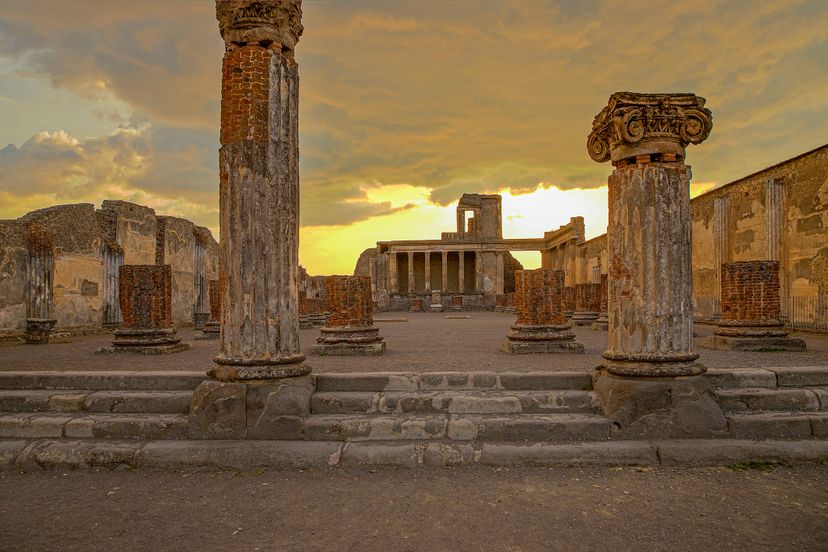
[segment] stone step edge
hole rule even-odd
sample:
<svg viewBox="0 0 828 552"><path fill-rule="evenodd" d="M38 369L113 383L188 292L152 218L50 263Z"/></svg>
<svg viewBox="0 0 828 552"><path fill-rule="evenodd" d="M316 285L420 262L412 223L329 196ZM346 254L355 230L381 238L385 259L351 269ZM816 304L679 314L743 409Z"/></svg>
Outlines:
<svg viewBox="0 0 828 552"><path fill-rule="evenodd" d="M0 389L0 414L25 413L79 414L83 413L138 414L185 414L189 412L189 405L194 390L175 390L161 389L145 390L123 389L73 390L39 389ZM155 408L160 404L164 410L137 408L150 402Z"/></svg>
<svg viewBox="0 0 828 552"><path fill-rule="evenodd" d="M43 440L0 440L0 472L60 469L130 468L169 471L295 469L386 466L401 467L541 466L560 467L588 465L607 466L737 466L752 463L795 463L828 461L828 439L810 440L775 440L703 439L603 442L553 444L540 442L519 444L494 443L462 444L440 441L414 443L390 441L378 442L342 443L301 441L167 441Z"/></svg>
<svg viewBox="0 0 828 552"><path fill-rule="evenodd" d="M132 391L193 390L203 381L207 379L206 372L182 371L0 371L0 390L46 390L67 391L80 390L109 391Z"/></svg>

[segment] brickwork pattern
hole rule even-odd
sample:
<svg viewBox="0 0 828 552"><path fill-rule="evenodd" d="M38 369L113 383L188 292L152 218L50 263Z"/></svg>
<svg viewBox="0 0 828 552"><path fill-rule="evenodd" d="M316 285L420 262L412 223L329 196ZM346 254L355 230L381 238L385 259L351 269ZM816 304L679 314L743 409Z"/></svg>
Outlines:
<svg viewBox="0 0 828 552"><path fill-rule="evenodd" d="M371 293L371 287L370 276L329 276L326 280L327 297L326 302L327 309L331 314L326 323L326 327L364 327L373 325L373 301Z"/></svg>
<svg viewBox="0 0 828 552"><path fill-rule="evenodd" d="M745 261L741 262L723 263L722 268L721 295L721 320L729 322L750 321L774 322L781 318L779 261Z"/></svg>
<svg viewBox="0 0 828 552"><path fill-rule="evenodd" d="M258 45L248 45L225 53L223 62L222 73L221 126L220 140L222 144L245 141L267 143L269 138L269 105L270 67L271 59L275 53L271 50Z"/></svg>
<svg viewBox="0 0 828 552"><path fill-rule="evenodd" d="M563 288L562 293L562 308L563 312L571 312L575 311L576 303L576 296L575 287L568 286Z"/></svg>
<svg viewBox="0 0 828 552"><path fill-rule="evenodd" d="M515 284L516 288L514 301L517 317L516 324L534 326L563 325L567 323L562 310L562 295L564 276L562 271L545 269L515 271Z"/></svg>
<svg viewBox="0 0 828 552"><path fill-rule="evenodd" d="M119 269L119 282L120 304L123 321L123 327L127 329L159 329L172 327L172 270L170 265L122 265Z"/></svg>
<svg viewBox="0 0 828 552"><path fill-rule="evenodd" d="M575 311L586 312L599 312L601 304L600 289L602 284L588 283L584 283L575 285Z"/></svg>

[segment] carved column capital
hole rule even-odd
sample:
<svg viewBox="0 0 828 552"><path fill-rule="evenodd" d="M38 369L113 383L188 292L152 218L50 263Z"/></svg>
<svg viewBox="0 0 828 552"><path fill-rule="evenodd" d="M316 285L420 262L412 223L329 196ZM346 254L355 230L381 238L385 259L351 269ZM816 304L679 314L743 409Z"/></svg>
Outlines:
<svg viewBox="0 0 828 552"><path fill-rule="evenodd" d="M645 94L626 92L615 92L610 98L607 106L595 117L587 144L589 154L595 162L617 161L641 155L660 154L674 154L683 159L687 144L699 144L707 138L712 128L712 112L704 107L706 100L691 93L667 94Z"/></svg>
<svg viewBox="0 0 828 552"><path fill-rule="evenodd" d="M228 49L233 45L244 45L250 43L279 43L283 49L293 51L303 32L301 0L216 0L216 12L221 34Z"/></svg>

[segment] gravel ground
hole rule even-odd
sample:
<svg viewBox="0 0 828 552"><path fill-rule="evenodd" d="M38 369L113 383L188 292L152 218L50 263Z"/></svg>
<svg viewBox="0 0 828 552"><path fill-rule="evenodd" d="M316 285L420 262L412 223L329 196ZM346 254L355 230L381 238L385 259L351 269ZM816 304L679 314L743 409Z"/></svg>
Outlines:
<svg viewBox="0 0 828 552"><path fill-rule="evenodd" d="M828 549L828 466L777 467L755 465L736 468L692 468L449 469L275 472L232 473L82 472L1 475L0 484L0 550L157 551L221 550L324 551L512 551L731 551L823 551Z"/></svg>
<svg viewBox="0 0 828 552"><path fill-rule="evenodd" d="M586 327L575 328L576 338L586 346L585 355L509 355L498 350L515 316L505 313L469 313L470 319L446 319L446 314L420 313L379 313L377 325L387 341L387 353L380 357L307 357L315 372L406 371L481 371L591 370L601 362L601 354L606 348L606 332L598 332ZM218 341L193 341L194 330L184 329L179 333L194 347L189 351L168 356L114 356L93 354L97 348L109 344L109 336L78 337L69 343L57 343L46 346L18 345L0 346L0 370L205 370L212 366L212 359L218 351ZM810 349L806 352L772 352L758 353L713 351L697 347L701 362L712 368L726 368L828 365L828 337L802 334ZM320 330L301 330L301 343L304 350L309 350ZM710 334L712 327L699 325L696 329L698 336L697 341ZM382 319L398 319L404 317L408 322L383 322Z"/></svg>

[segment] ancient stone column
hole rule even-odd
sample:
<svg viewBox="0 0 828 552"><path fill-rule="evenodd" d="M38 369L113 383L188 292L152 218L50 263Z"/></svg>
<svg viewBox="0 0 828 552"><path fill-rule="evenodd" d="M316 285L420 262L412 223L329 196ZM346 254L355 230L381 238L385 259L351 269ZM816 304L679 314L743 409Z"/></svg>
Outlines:
<svg viewBox="0 0 828 552"><path fill-rule="evenodd" d="M415 281L414 258L414 254L410 250L407 254L408 268L408 294L412 296L415 292Z"/></svg>
<svg viewBox="0 0 828 552"><path fill-rule="evenodd" d="M465 275L464 262L465 252L461 250L462 251L458 251L458 293L463 294L465 290Z"/></svg>
<svg viewBox="0 0 828 552"><path fill-rule="evenodd" d="M723 263L722 268L721 293L721 317L713 336L702 342L703 346L716 349L753 351L802 351L807 348L804 340L789 337L781 319L779 261L746 261L742 262Z"/></svg>
<svg viewBox="0 0 828 552"><path fill-rule="evenodd" d="M441 290L432 290L431 295L431 303L429 309L432 312L443 312L444 308L442 304Z"/></svg>
<svg viewBox="0 0 828 552"><path fill-rule="evenodd" d="M431 290L431 273L430 254L429 250L424 253L424 285L425 293L429 294Z"/></svg>
<svg viewBox="0 0 828 552"><path fill-rule="evenodd" d="M114 338L111 347L98 348L97 353L118 353L167 354L190 350L190 344L180 342L172 321L172 270L170 265L122 265L119 269L119 298L123 324L113 332Z"/></svg>
<svg viewBox="0 0 828 552"><path fill-rule="evenodd" d="M596 116L588 142L589 155L598 162L611 160L616 168L609 178L609 215L608 238L609 275L608 298L609 315L608 348L594 386L605 413L614 423L614 430L634 435L668 436L707 435L723 431L726 423L723 414L708 390L707 380L698 376L706 371L693 349L692 320L691 224L689 199L690 169L684 162L686 145L704 142L712 127L712 113L704 107L705 100L692 94L640 94L623 92L611 95L608 105Z"/></svg>
<svg viewBox="0 0 828 552"><path fill-rule="evenodd" d="M54 237L47 229L37 225L30 225L28 229L27 243L28 251L27 274L27 312L25 338L26 344L47 344L52 330L58 320L52 318L53 310L54 248Z"/></svg>
<svg viewBox="0 0 828 552"><path fill-rule="evenodd" d="M441 292L448 292L448 251L441 251L442 259L441 284Z"/></svg>
<svg viewBox="0 0 828 552"><path fill-rule="evenodd" d="M205 325L201 334L196 336L196 339L219 339L220 335L221 325L222 298L223 294L221 283L221 279L209 280L208 285L209 319Z"/></svg>
<svg viewBox="0 0 828 552"><path fill-rule="evenodd" d="M608 331L608 274L601 274L600 291L600 305L599 318L592 324L592 329L599 331Z"/></svg>
<svg viewBox="0 0 828 552"><path fill-rule="evenodd" d="M496 294L505 294L505 259L503 253L496 253Z"/></svg>
<svg viewBox="0 0 828 552"><path fill-rule="evenodd" d="M582 283L575 286L575 310L571 318L572 324L576 326L585 326L590 325L598 319L600 307L600 284L590 283Z"/></svg>
<svg viewBox="0 0 828 552"><path fill-rule="evenodd" d="M517 319L501 348L502 352L513 353L584 353L584 345L574 340L575 336L571 331L571 325L567 323L562 311L563 272L549 269L515 271L515 304Z"/></svg>
<svg viewBox="0 0 828 552"><path fill-rule="evenodd" d="M203 382L193 393L188 428L191 439L302 439L302 419L310 415L310 400L314 387L310 372L299 347L298 290L299 171L298 122L299 76L294 51L303 30L301 0L216 0L216 13L225 47L222 76L220 176L220 262L225 277L220 352L215 361L217 366L207 373L218 381Z"/></svg>
<svg viewBox="0 0 828 552"><path fill-rule="evenodd" d="M311 371L299 349L298 326L298 229L299 225L298 118L299 74L293 51L302 32L300 0L217 0L217 16L226 50L223 62L222 77L220 174L221 263L225 272L223 327L220 353L214 361L219 365L210 371L211 377L226 381L260 380L305 375Z"/></svg>
<svg viewBox="0 0 828 552"><path fill-rule="evenodd" d="M331 315L323 328L314 348L315 353L321 355L352 355L375 356L385 353L385 341L379 334L379 330L373 323L373 304L370 287L370 278L365 276L328 276L326 280L327 295L326 306Z"/></svg>
<svg viewBox="0 0 828 552"><path fill-rule="evenodd" d="M393 252L389 252L389 263L388 282L389 294L400 294L399 285L398 270L397 253L392 251Z"/></svg>

